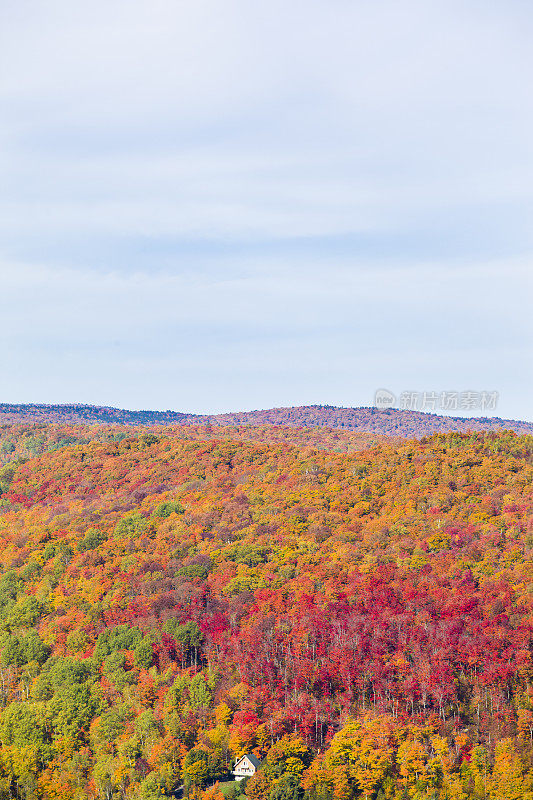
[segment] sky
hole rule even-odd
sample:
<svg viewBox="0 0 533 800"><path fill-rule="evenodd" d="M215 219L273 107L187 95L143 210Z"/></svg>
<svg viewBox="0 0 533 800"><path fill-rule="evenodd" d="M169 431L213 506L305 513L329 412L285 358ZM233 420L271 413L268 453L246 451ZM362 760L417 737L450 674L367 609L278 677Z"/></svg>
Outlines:
<svg viewBox="0 0 533 800"><path fill-rule="evenodd" d="M0 17L0 402L86 403L131 408L211 413L308 404L372 406L376 390L431 392L498 392L497 416L533 420L533 94L533 8L528 0L304 0L90 0L1 0Z"/></svg>

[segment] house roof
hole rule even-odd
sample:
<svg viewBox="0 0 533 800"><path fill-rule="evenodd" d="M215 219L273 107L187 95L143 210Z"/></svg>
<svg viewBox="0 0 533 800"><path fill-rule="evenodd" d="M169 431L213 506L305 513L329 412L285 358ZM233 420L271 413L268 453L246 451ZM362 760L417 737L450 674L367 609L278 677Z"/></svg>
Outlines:
<svg viewBox="0 0 533 800"><path fill-rule="evenodd" d="M244 758L247 758L253 765L257 769L261 765L261 761L252 753L246 753L238 759L235 765L234 769L238 768L237 767Z"/></svg>

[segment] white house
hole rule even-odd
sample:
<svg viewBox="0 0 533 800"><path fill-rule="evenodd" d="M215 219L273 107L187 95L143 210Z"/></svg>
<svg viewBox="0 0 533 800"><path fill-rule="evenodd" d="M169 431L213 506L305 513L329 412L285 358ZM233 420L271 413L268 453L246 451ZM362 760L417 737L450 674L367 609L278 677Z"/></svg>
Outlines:
<svg viewBox="0 0 533 800"><path fill-rule="evenodd" d="M261 763L259 759L254 755L249 753L244 755L236 761L233 772L235 780L239 781L246 777L250 777L255 774Z"/></svg>

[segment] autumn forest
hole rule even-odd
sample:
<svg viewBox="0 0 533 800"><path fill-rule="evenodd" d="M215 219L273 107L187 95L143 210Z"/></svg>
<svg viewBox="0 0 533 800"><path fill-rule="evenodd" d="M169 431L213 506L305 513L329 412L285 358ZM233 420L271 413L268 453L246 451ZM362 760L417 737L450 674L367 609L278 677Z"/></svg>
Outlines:
<svg viewBox="0 0 533 800"><path fill-rule="evenodd" d="M113 424L6 423L0 426L0 800L162 800L173 797L218 800L515 800L533 797L533 437L510 431L449 432L407 439L328 428L239 425L132 426ZM247 752L262 762L255 775L237 784L231 774L236 759Z"/></svg>

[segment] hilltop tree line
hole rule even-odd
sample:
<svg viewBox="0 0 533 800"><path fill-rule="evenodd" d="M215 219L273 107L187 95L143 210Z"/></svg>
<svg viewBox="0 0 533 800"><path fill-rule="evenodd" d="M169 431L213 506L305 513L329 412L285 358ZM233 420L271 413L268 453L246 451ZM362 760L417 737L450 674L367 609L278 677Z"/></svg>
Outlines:
<svg viewBox="0 0 533 800"><path fill-rule="evenodd" d="M280 408L206 415L190 414L173 411L130 410L78 404L68 405L0 404L0 424L39 423L100 424L138 426L185 426L248 427L271 426L295 428L326 428L383 436L417 437L450 431L497 431L512 430L520 434L533 434L533 423L527 421L503 419L496 417L460 417L460 405L456 415L452 417L417 410L413 408L339 407L320 405Z"/></svg>

